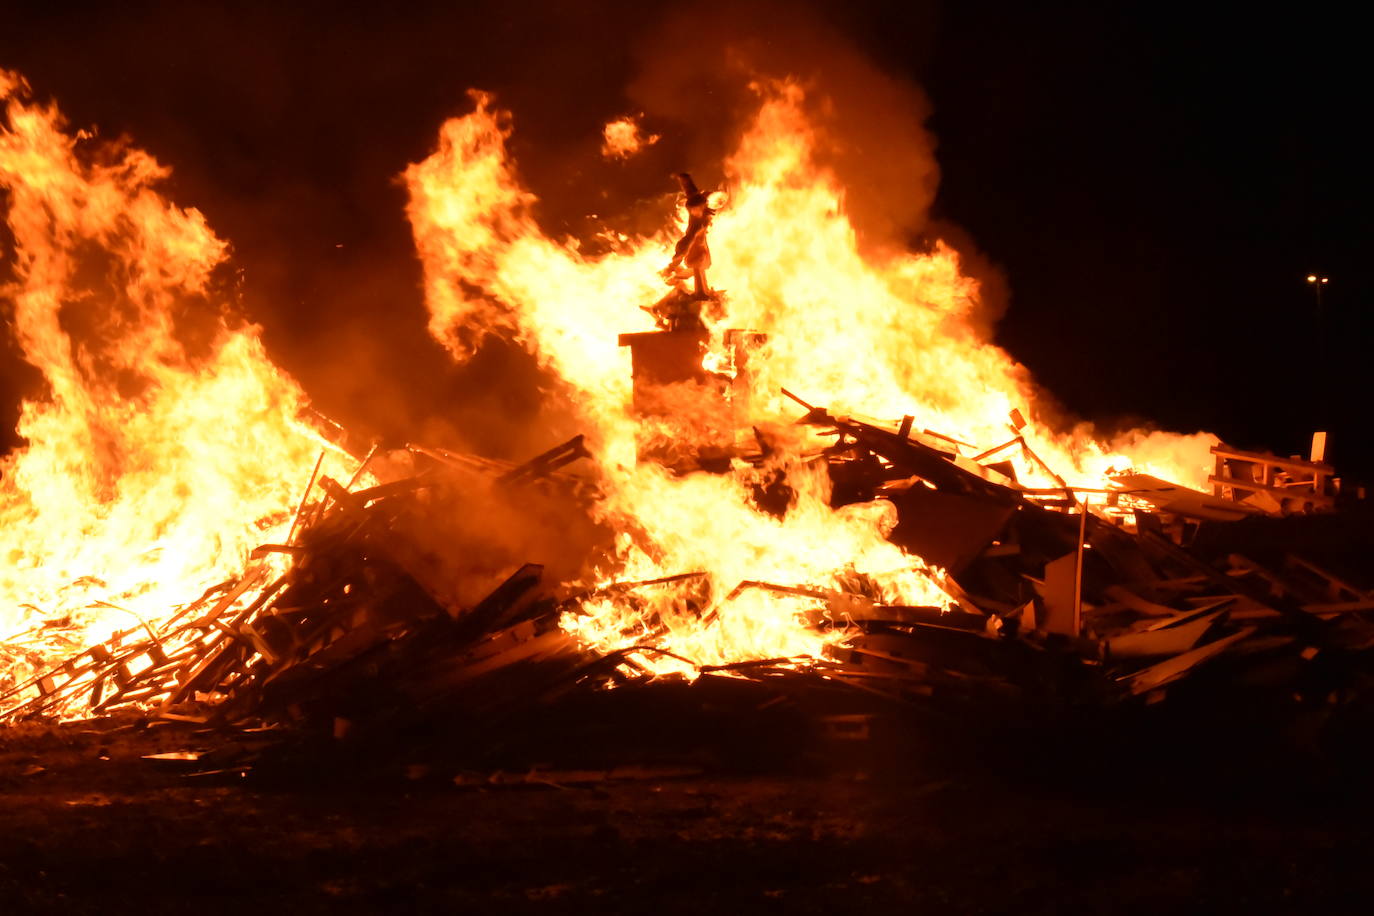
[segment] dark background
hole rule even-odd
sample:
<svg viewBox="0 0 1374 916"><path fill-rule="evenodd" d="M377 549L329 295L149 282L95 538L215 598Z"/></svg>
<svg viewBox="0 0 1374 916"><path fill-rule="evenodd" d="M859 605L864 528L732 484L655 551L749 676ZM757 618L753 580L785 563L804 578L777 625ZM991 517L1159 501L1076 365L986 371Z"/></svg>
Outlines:
<svg viewBox="0 0 1374 916"><path fill-rule="evenodd" d="M1353 22L1317 5L1281 19L1254 11L1225 15L1147 6L856 2L759 8L736 24L767 44L803 19L818 21L888 74L920 84L928 97L942 178L932 215L1000 271L1010 298L995 337L1074 412L1105 423L1128 416L1182 431L1210 429L1236 445L1304 455L1313 429L1331 430L1329 456L1348 478L1374 479L1374 439L1365 422L1366 352L1371 339L1367 152L1359 142L1366 105ZM514 348L494 343L459 368L425 335L420 280L397 174L430 151L441 119L467 111L466 88L486 87L517 115L514 149L551 232L578 231L578 215L664 192L663 176L693 149L690 124L678 124L645 165L628 171L594 161L601 123L636 107L627 90L663 41L666 15L682 52L710 62L726 8L644 9L640 3L593 0L578 4L414 4L370 11L306 3L284 11L265 4L8 4L0 37L0 65L24 73L39 98L56 98L73 124L129 136L174 169L169 196L204 211L218 234L232 243L245 313L263 325L269 348L326 412L373 433L416 439L452 428L489 453L518 452L538 437L518 435L541 404L540 378ZM12 428L18 394L41 390L8 341L0 358L0 432ZM1312 270L1331 277L1321 314L1305 277Z"/></svg>

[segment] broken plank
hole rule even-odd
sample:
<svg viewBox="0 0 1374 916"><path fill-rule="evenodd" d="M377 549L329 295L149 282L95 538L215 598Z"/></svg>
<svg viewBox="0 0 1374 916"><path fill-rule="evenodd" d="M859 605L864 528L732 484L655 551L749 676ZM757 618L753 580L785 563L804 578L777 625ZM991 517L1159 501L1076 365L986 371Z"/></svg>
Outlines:
<svg viewBox="0 0 1374 916"><path fill-rule="evenodd" d="M1227 650L1231 646L1255 633L1258 628L1246 627L1240 631L1125 676L1121 679L1127 683L1133 695L1140 695L1173 682L1187 674L1192 669Z"/></svg>

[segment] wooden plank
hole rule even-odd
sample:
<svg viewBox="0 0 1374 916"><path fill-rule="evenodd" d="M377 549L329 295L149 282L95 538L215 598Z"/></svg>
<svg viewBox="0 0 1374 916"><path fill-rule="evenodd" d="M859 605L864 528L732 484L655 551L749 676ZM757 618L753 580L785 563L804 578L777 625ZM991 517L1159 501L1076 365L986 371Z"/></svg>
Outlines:
<svg viewBox="0 0 1374 916"><path fill-rule="evenodd" d="M533 635L533 621L527 621L485 643L456 666L447 679L451 684L470 680L511 665L570 648L574 645L572 638L566 633L556 628L539 635Z"/></svg>
<svg viewBox="0 0 1374 916"><path fill-rule="evenodd" d="M1345 599L1349 601L1359 601L1370 597L1371 593L1357 587L1314 563L1290 553L1285 556L1285 569L1303 570L1323 581L1324 589L1333 600Z"/></svg>
<svg viewBox="0 0 1374 916"><path fill-rule="evenodd" d="M1277 499L1292 499L1299 498L1324 507L1334 505L1334 498L1319 491L1308 491L1297 489L1297 484L1286 487L1267 486L1258 482L1240 479L1219 477L1212 475L1207 479L1216 486L1265 493Z"/></svg>
<svg viewBox="0 0 1374 916"><path fill-rule="evenodd" d="M1234 521L1262 511L1255 507L1180 485L1147 474L1129 473L1114 475L1111 479L1123 487L1132 496L1150 503L1160 511L1200 519L1220 521Z"/></svg>
<svg viewBox="0 0 1374 916"><path fill-rule="evenodd" d="M1246 627L1238 632L1126 676L1122 680L1128 684L1133 695L1139 695L1166 685L1182 677L1195 667L1225 651L1231 646L1255 633L1258 628Z"/></svg>
<svg viewBox="0 0 1374 916"><path fill-rule="evenodd" d="M499 483L508 484L546 476L559 468L576 460L592 457L585 445L585 438L581 433L501 475L498 479Z"/></svg>
<svg viewBox="0 0 1374 916"><path fill-rule="evenodd" d="M235 586L227 593L205 614L199 617L192 626L208 627L216 620L246 592L266 576L268 570L266 566L260 564L249 567Z"/></svg>
<svg viewBox="0 0 1374 916"><path fill-rule="evenodd" d="M1319 470L1328 473L1334 473L1335 469L1332 465L1322 462L1311 462L1293 458L1285 458L1269 453L1249 452L1220 445L1211 447L1211 453L1217 457L1269 465L1285 469L1312 473Z"/></svg>
<svg viewBox="0 0 1374 916"><path fill-rule="evenodd" d="M308 484L302 493L300 502L293 516L292 524L285 540L287 544L291 544L294 539L295 534L302 520L302 516L309 496L315 485L326 451L322 449L313 468Z"/></svg>
<svg viewBox="0 0 1374 916"><path fill-rule="evenodd" d="M1213 568L1159 534L1151 531L1142 531L1140 537L1141 543L1184 566L1196 570L1227 591L1247 597L1258 604L1278 611L1301 627L1304 634L1313 634L1317 621L1294 602L1281 596L1269 596L1261 592L1251 584L1239 580Z"/></svg>
<svg viewBox="0 0 1374 916"><path fill-rule="evenodd" d="M1037 592L1041 596L1045 610L1044 619L1039 621L1040 628L1047 632L1070 636L1078 636L1075 627L1075 582L1077 570L1077 551L1066 554L1046 564L1043 581L1031 580Z"/></svg>
<svg viewBox="0 0 1374 916"><path fill-rule="evenodd" d="M1145 616L1169 618L1180 613L1178 609L1150 601L1136 594L1123 585L1109 585L1104 590L1104 594L1116 602Z"/></svg>
<svg viewBox="0 0 1374 916"><path fill-rule="evenodd" d="M1169 627L1143 630L1105 639L1107 648L1112 657L1132 657L1176 655L1192 649L1224 611L1218 610Z"/></svg>

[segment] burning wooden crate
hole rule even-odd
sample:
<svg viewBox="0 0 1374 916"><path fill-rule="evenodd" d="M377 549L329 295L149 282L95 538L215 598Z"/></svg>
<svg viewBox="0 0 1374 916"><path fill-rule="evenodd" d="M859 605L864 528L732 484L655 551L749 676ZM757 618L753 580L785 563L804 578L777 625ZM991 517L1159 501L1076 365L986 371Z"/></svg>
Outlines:
<svg viewBox="0 0 1374 916"><path fill-rule="evenodd" d="M752 393L748 367L749 351L763 342L763 334L729 329L724 336L725 356L709 368L711 335L704 327L619 335L619 344L631 350L634 410L642 422L637 442L639 457L684 471L696 468L723 470L728 468L738 429L748 428Z"/></svg>

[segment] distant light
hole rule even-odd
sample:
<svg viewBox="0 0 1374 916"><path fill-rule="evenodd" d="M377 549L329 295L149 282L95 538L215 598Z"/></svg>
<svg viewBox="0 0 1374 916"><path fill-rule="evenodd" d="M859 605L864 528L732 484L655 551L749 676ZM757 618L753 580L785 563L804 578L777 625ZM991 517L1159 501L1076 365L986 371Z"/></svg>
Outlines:
<svg viewBox="0 0 1374 916"><path fill-rule="evenodd" d="M1310 283L1316 283L1318 278L1314 275L1308 275L1306 279Z"/></svg>

